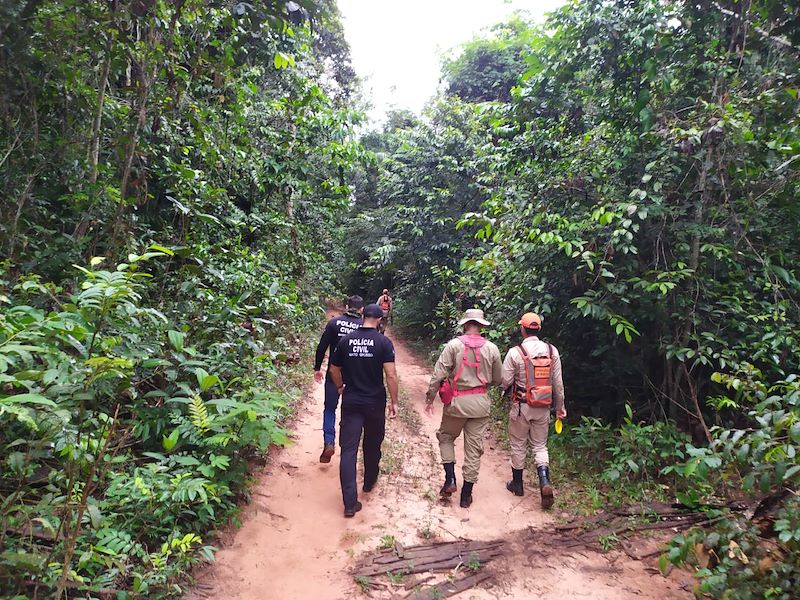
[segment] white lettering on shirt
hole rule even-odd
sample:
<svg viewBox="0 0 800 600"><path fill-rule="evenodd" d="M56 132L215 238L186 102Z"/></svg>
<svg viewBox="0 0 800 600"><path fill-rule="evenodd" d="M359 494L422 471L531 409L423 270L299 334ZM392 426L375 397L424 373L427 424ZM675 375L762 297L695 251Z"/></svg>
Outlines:
<svg viewBox="0 0 800 600"><path fill-rule="evenodd" d="M359 328L359 323L355 323L347 320L337 319L336 324L338 328L338 333L339 339L349 334L353 331Z"/></svg>
<svg viewBox="0 0 800 600"><path fill-rule="evenodd" d="M352 338L348 340L349 347L349 357L359 357L370 358L374 356L370 349L374 347L375 343L373 339L365 338Z"/></svg>

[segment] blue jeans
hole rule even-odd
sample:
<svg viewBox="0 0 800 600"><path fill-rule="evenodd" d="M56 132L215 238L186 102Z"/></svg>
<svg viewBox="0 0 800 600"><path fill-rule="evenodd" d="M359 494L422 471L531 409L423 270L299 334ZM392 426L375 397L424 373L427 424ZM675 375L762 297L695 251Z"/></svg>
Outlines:
<svg viewBox="0 0 800 600"><path fill-rule="evenodd" d="M325 380L323 424L324 445L332 445L335 443L336 433L335 426L336 414L339 398L339 394L338 390L327 373Z"/></svg>

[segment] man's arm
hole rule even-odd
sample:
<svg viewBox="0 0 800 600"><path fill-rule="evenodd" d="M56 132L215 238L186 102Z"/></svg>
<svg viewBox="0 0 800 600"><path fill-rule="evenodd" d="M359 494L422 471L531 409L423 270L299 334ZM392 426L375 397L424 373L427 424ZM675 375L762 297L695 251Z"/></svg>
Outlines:
<svg viewBox="0 0 800 600"><path fill-rule="evenodd" d="M343 367L342 358L342 353L341 349L343 345L341 339L337 345L333 347L329 363L329 371L331 380L335 385L341 395L343 386L342 365Z"/></svg>
<svg viewBox="0 0 800 600"><path fill-rule="evenodd" d="M429 384L426 396L426 403L431 406L439 389L443 381L448 378L449 374L453 371L454 365L454 357L453 346L449 343L443 350L435 365Z"/></svg>
<svg viewBox="0 0 800 600"><path fill-rule="evenodd" d="M492 368L491 385L501 385L503 381L503 367L499 350L496 346L492 350L492 362L491 364Z"/></svg>
<svg viewBox="0 0 800 600"><path fill-rule="evenodd" d="M398 389L399 391L398 378L396 368L396 364L393 362L387 362L383 364L383 368L390 397L389 417L394 419L397 415Z"/></svg>
<svg viewBox="0 0 800 600"><path fill-rule="evenodd" d="M502 374L501 389L504 391L513 385L515 380L517 367L514 357L515 352L513 348L508 352L502 365Z"/></svg>
<svg viewBox="0 0 800 600"><path fill-rule="evenodd" d="M315 378L319 381L321 380L321 375L320 371L323 360L328 348L332 346L333 342L332 335L336 335L331 327L327 323L316 349L315 360L314 364ZM316 377L318 372L320 377Z"/></svg>
<svg viewBox="0 0 800 600"><path fill-rule="evenodd" d="M562 377L562 367L560 357L557 350L553 346L552 365L552 382L556 413L556 417L560 419L566 418L565 397L565 392Z"/></svg>
<svg viewBox="0 0 800 600"><path fill-rule="evenodd" d="M329 372L331 380L337 388L337 389L341 391L343 384L342 374L341 367L334 365L329 365Z"/></svg>

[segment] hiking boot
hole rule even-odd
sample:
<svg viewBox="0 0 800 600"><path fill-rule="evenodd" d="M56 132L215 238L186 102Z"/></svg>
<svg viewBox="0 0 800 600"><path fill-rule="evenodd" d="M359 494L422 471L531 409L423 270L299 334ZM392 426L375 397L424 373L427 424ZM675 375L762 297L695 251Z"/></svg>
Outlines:
<svg viewBox="0 0 800 600"><path fill-rule="evenodd" d="M321 454L319 459L320 463L331 463L331 458L335 452L335 448L334 444L325 444L324 448Z"/></svg>
<svg viewBox="0 0 800 600"><path fill-rule="evenodd" d="M507 482L506 486L507 490L511 492L517 496L524 496L523 479L523 469L516 469L512 468L512 473L513 479Z"/></svg>
<svg viewBox="0 0 800 600"><path fill-rule="evenodd" d="M445 481L439 495L445 498L449 498L451 494L457 491L457 487L455 473L455 463L443 463L443 467L445 472Z"/></svg>
<svg viewBox="0 0 800 600"><path fill-rule="evenodd" d="M461 508L469 508L473 500L472 495L472 491L474 483L464 481L461 492L460 505Z"/></svg>
<svg viewBox="0 0 800 600"><path fill-rule="evenodd" d="M351 518L358 512L362 509L362 505L360 501L356 501L355 505L353 507L344 509L344 517Z"/></svg>
<svg viewBox="0 0 800 600"><path fill-rule="evenodd" d="M549 479L549 470L548 466L539 466L537 470L538 471L542 508L544 509L548 509L552 507L554 502L554 491L551 483Z"/></svg>
<svg viewBox="0 0 800 600"><path fill-rule="evenodd" d="M365 481L362 488L364 492L371 492L374 488L377 482L378 476L376 476L375 479L370 482Z"/></svg>

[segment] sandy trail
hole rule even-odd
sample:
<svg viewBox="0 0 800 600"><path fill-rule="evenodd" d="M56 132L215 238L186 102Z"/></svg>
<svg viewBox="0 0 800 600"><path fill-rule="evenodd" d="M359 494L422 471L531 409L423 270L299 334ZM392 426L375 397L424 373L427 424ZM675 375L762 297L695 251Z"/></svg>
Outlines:
<svg viewBox="0 0 800 600"><path fill-rule="evenodd" d="M463 538L482 540L513 538L518 531L551 523L553 517L539 508L535 487L526 481L526 496L519 498L508 493L504 486L510 470L506 454L488 437L479 479L473 491L474 503L468 510L459 508L456 494L450 504L442 504L437 496L442 477L435 434L440 415L440 404L433 420L423 415L424 397L430 373L404 345L390 334L396 347L401 390L401 416L388 422L378 486L370 494L359 493L364 509L351 519L344 519L338 472L339 447L330 465L320 464L323 385L312 385L299 407L291 446L279 452L258 478L251 503L244 511L241 528L233 536L231 542L217 553L217 562L199 572L197 585L187 597L191 599L246 600L281 598L329 600L364 596L349 572L359 556L394 538L404 546ZM618 553L586 554L517 556L491 564L496 576L490 588L465 591L459 596L472 599L575 598L611 599L686 598L685 582L652 574L652 568ZM367 593L374 598L402 597L409 592L384 582L373 585ZM457 465L462 458L457 442Z"/></svg>

